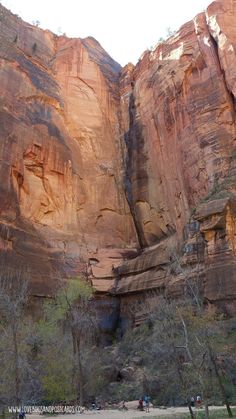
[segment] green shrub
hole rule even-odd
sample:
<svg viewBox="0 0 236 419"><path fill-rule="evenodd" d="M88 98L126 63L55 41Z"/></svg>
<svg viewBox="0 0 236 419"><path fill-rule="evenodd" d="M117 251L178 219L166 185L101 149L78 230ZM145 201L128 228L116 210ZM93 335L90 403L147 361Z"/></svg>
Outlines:
<svg viewBox="0 0 236 419"><path fill-rule="evenodd" d="M214 184L211 190L206 197L202 198L200 201L200 203L208 202L212 200L219 199L234 197L234 195L228 189L232 187L236 187L236 176L229 176L231 177L226 177L220 184L218 180L215 180Z"/></svg>

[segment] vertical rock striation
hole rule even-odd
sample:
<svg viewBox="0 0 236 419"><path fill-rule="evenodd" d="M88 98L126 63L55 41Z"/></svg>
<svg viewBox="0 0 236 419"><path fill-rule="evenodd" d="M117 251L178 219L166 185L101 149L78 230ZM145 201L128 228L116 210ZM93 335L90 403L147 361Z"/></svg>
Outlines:
<svg viewBox="0 0 236 419"><path fill-rule="evenodd" d="M121 107L124 118L125 136L127 155L125 163L125 189L139 240L140 246L144 249L141 256L120 265L117 269L119 280L116 291L126 301L133 294L151 289L165 290L174 296L181 293L181 286L192 277L199 278L204 286L206 299L217 302L227 311L235 311L236 282L235 259L235 193L236 189L235 130L235 51L236 35L233 23L236 17L236 2L220 0L210 5L206 13L201 13L193 20L182 26L178 32L165 42L159 44L151 51L145 52L136 67L127 66L121 73ZM221 222L212 221L219 218Z"/></svg>
<svg viewBox="0 0 236 419"><path fill-rule="evenodd" d="M118 82L120 67L102 48L93 38L82 39L69 39L57 36L23 22L1 6L0 74L1 86L1 149L0 153L1 199L0 207L3 248L7 250L2 253L4 267L14 264L29 269L34 293L45 294L49 288L53 289L59 276L70 276L84 270L87 261L98 249L113 248L136 247L136 235L123 188L122 152L120 148L119 99Z"/></svg>
<svg viewBox="0 0 236 419"><path fill-rule="evenodd" d="M122 69L102 48L94 38L69 39L27 24L0 5L0 242L2 270L17 269L28 270L33 294L45 296L53 292L59 279L85 273L99 292L105 297L110 311L114 310L125 317L129 302L140 294L154 290L178 296L183 286L189 278L200 278L206 298L231 314L235 311L236 286L235 253L236 135L235 129L236 61L236 0L219 0L213 2L204 13L182 26L176 34L150 51L145 52L136 66L129 64ZM114 320L107 327L112 328L118 317L113 313Z"/></svg>

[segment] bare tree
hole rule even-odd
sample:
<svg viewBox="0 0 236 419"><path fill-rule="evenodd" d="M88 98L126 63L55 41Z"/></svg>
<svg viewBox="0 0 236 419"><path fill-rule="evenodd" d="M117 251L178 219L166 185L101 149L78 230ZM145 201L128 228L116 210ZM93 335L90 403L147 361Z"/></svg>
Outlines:
<svg viewBox="0 0 236 419"><path fill-rule="evenodd" d="M70 331L72 342L73 361L74 365L72 379L75 386L77 394L79 394L79 401L80 405L84 405L84 393L86 381L85 376L85 367L83 361L83 355L94 342L98 327L97 314L92 303L93 289L84 281L78 279L74 279L69 281L61 287L53 300L46 305L46 321L53 323L53 324Z"/></svg>
<svg viewBox="0 0 236 419"><path fill-rule="evenodd" d="M195 368L198 369L199 377L202 384L203 391L207 396L206 377L212 367L222 396L222 400L226 406L229 417L233 417L232 411L230 407L229 398L226 390L223 381L217 362L217 350L218 346L216 341L214 338L221 333L220 326L220 322L216 318L215 309L204 302L203 287L203 282L200 273L201 271L200 266L201 262L198 253L194 275L187 269L181 265L181 258L176 250L177 249L172 249L172 258L177 267L178 271L181 272L185 286L185 293L188 297L187 307L191 307L191 312L190 329L195 325L194 334L194 339L196 348L199 354L202 359L195 362ZM185 348L192 362L194 362L189 349L188 328L183 316L179 313L183 327L185 339ZM205 397L205 417L208 419L209 415L207 397ZM205 385L204 382L204 372L205 374Z"/></svg>
<svg viewBox="0 0 236 419"><path fill-rule="evenodd" d="M5 272L2 268L0 278L0 344L1 358L0 369L1 373L0 384L2 388L2 394L5 394L5 400L13 402L18 405L22 402L24 382L24 379L28 365L27 358L29 347L26 342L27 334L27 330L25 321L25 310L28 299L28 283L26 277L20 269L15 272Z"/></svg>

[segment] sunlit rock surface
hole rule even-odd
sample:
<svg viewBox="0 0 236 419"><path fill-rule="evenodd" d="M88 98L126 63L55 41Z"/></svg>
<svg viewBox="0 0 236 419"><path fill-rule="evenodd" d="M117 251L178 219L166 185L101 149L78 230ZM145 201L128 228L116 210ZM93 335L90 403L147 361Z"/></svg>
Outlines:
<svg viewBox="0 0 236 419"><path fill-rule="evenodd" d="M195 278L201 282L207 300L218 304L226 313L236 312L235 228L236 156L235 109L236 81L236 2L220 0L212 3L206 11L181 27L176 34L143 55L136 66L129 64L122 69L93 38L69 39L27 24L0 5L0 231L1 271L20 269L29 276L32 294L38 296L52 295L59 279L84 274L104 298L104 309L112 319L106 326L109 330L116 326L119 318L125 318L129 304L140 296L154 292L179 296L187 282Z"/></svg>

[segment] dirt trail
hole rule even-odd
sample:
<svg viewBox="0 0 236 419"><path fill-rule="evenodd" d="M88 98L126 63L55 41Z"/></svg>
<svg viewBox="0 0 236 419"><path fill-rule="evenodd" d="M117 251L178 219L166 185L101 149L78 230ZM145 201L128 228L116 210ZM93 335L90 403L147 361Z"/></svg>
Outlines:
<svg viewBox="0 0 236 419"><path fill-rule="evenodd" d="M81 414L70 415L64 414L66 415L59 415L55 417L58 419L72 419L76 417L77 419L90 416L99 419L136 419L143 417L162 416L166 416L170 418L175 418L175 415L179 415L183 413L188 413L188 408L182 407L176 408L169 408L165 409L153 408L150 409L150 413L142 412L135 410L131 409L127 411L109 410L96 411L94 412L90 411L86 411ZM27 419L42 419L42 415L37 415L31 414L33 415L26 415L29 416ZM222 407L210 407L210 410L215 410L222 409Z"/></svg>

